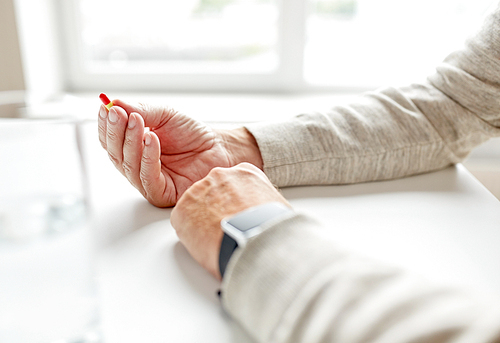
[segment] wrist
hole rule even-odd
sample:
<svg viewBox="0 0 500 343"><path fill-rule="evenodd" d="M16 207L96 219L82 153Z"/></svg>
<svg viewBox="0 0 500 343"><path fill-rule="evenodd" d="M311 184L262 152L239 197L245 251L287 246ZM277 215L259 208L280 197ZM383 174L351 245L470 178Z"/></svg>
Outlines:
<svg viewBox="0 0 500 343"><path fill-rule="evenodd" d="M245 128L241 127L236 129L228 130L218 130L218 132L229 156L231 166L235 166L244 162L251 163L263 171L263 162L259 147L253 135Z"/></svg>

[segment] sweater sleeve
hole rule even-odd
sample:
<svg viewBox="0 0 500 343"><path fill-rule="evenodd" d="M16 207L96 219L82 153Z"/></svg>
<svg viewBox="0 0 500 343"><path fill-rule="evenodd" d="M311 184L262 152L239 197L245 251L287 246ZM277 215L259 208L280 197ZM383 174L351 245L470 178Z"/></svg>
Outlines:
<svg viewBox="0 0 500 343"><path fill-rule="evenodd" d="M320 225L310 218L299 214L293 214L273 224L264 232L252 240L243 248L238 248L231 259L223 281L222 296L223 305L229 313L257 342L292 343L313 343L326 342L360 343L364 342L409 343L419 342L440 343L449 342L500 343L500 323L499 304L489 304L485 306L463 293L433 286L405 271L344 251L322 236Z"/></svg>
<svg viewBox="0 0 500 343"><path fill-rule="evenodd" d="M492 137L500 135L500 7L486 19L481 30L467 41L463 49L450 54L425 83L399 88L386 88L364 94L348 105L335 107L326 112L302 114L288 121L247 125L247 129L256 137L264 163L264 170L273 183L279 186L323 184L343 184L397 178L439 169L463 160L472 149Z"/></svg>

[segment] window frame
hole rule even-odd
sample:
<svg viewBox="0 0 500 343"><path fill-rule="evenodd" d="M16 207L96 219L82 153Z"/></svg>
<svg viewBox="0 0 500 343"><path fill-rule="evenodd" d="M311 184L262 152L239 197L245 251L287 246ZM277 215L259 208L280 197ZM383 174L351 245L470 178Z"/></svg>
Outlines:
<svg viewBox="0 0 500 343"><path fill-rule="evenodd" d="M280 15L278 21L278 41L277 45L278 65L275 71L268 73L246 73L230 74L208 73L201 74L173 73L162 72L157 74L146 73L132 74L111 72L107 73L86 71L84 67L83 52L77 38L81 27L77 13L78 9L78 0L59 0L60 10L59 16L64 28L63 42L64 59L68 62L64 66L65 84L69 91L79 92L86 91L95 91L97 86L101 89L136 92L141 91L156 92L160 91L203 92L298 92L324 90L346 90L342 87L316 86L307 84L304 78L304 57L306 33L306 23L308 12L308 0L281 0L277 2Z"/></svg>
<svg viewBox="0 0 500 343"><path fill-rule="evenodd" d="M277 45L278 65L275 71L268 73L192 73L175 73L159 72L155 74L150 73L104 72L91 72L84 69L83 52L78 40L81 25L78 14L78 0L53 0L58 2L59 13L56 13L60 19L63 35L62 40L64 85L68 91L75 92L95 91L105 89L112 91L141 92L162 92L166 91L181 92L225 92L230 93L241 92L264 93L270 92L283 93L329 92L340 93L357 93L367 91L382 86L382 84L368 84L368 80L364 83L349 86L336 82L325 84L314 84L307 81L305 73L305 61L307 20L310 9L310 4L308 0L277 0L279 14L278 25L278 40ZM491 7L497 2L491 0Z"/></svg>

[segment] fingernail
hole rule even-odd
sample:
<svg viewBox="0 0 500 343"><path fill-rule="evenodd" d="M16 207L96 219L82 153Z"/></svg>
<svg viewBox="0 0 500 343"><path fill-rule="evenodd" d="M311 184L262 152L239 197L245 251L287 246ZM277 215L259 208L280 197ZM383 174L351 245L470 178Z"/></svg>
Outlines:
<svg viewBox="0 0 500 343"><path fill-rule="evenodd" d="M129 129L133 129L136 125L137 120L136 119L134 115L130 115L128 123L128 127Z"/></svg>
<svg viewBox="0 0 500 343"><path fill-rule="evenodd" d="M101 107L100 105L99 115L102 119L106 119L107 113L107 112L102 105Z"/></svg>
<svg viewBox="0 0 500 343"><path fill-rule="evenodd" d="M118 120L118 116L115 109L113 108L111 108L109 112L109 121L113 123L116 123Z"/></svg>
<svg viewBox="0 0 500 343"><path fill-rule="evenodd" d="M145 137L145 145L150 145L151 141L151 139L150 134L146 134Z"/></svg>

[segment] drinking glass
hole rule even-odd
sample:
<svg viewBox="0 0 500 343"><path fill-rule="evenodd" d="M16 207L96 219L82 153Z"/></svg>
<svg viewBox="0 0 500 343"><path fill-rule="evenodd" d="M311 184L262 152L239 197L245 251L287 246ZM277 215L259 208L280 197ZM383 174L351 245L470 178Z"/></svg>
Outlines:
<svg viewBox="0 0 500 343"><path fill-rule="evenodd" d="M78 139L78 123L73 121L47 120L1 119L0 124L0 342L22 343L79 342L99 342L97 297L92 268L92 245L87 223L87 212L86 179Z"/></svg>

